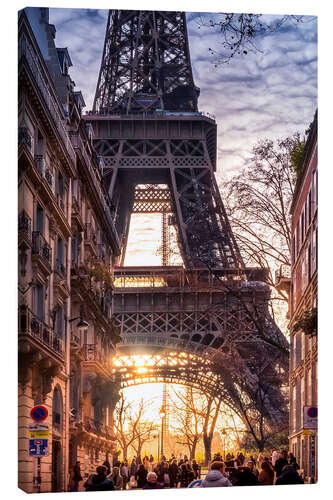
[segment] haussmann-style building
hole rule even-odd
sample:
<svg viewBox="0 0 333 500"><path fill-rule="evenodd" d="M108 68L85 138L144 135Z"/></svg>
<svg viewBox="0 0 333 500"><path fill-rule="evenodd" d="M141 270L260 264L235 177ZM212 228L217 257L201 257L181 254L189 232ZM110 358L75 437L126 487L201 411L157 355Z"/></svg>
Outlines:
<svg viewBox="0 0 333 500"><path fill-rule="evenodd" d="M78 459L81 463L82 476L86 477L107 459L111 460L115 447L115 439L112 428L112 413L120 387L115 383L111 360L119 334L112 321L112 270L120 252L118 237L114 226L109 199L102 182L103 163L92 148L93 129L82 120L82 109L85 105L81 92L77 91L68 71L72 62L67 48L58 48L55 44L56 28L49 23L49 12L47 8L26 8L19 13L18 68L19 85L18 150L18 275L19 423L19 487L27 492L67 491L68 485L68 472ZM40 460L42 483L38 481L38 462L29 450L29 428L34 422L30 415L31 408L41 403L49 410L46 422L49 428L48 454Z"/></svg>
<svg viewBox="0 0 333 500"><path fill-rule="evenodd" d="M289 292L290 363L289 374L290 407L289 440L290 451L295 455L306 482L316 482L318 478L318 450L317 427L318 402L317 397L317 366L318 362L317 337L317 264L318 242L317 214L318 202L317 145L317 112L309 130L302 161L298 175L290 211L291 217L292 255L291 276L287 277L283 271L278 278L278 285Z"/></svg>

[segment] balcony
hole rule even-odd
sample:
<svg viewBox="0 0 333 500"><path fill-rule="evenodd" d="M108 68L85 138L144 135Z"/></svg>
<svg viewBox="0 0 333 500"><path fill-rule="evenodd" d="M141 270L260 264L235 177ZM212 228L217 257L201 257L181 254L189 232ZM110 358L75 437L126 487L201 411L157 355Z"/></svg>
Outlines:
<svg viewBox="0 0 333 500"><path fill-rule="evenodd" d="M104 424L99 421L85 415L84 420L84 430L87 432L92 433L105 438L106 439L115 439L115 436L113 431L111 427Z"/></svg>
<svg viewBox="0 0 333 500"><path fill-rule="evenodd" d="M60 259L56 259L55 262L54 271L57 272L62 279L66 279L66 269L64 265L61 261Z"/></svg>
<svg viewBox="0 0 333 500"><path fill-rule="evenodd" d="M45 171L46 167L46 163L44 158L43 155L36 155L35 158L35 164L38 171L43 178L44 178Z"/></svg>
<svg viewBox="0 0 333 500"><path fill-rule="evenodd" d="M35 164L38 171L41 176L46 182L47 184L50 188L53 193L54 193L54 177L51 169L47 164L45 159L43 155L36 155L35 158Z"/></svg>
<svg viewBox="0 0 333 500"><path fill-rule="evenodd" d="M65 205L63 197L61 194L57 193L56 197L58 206L59 206L64 213L65 213Z"/></svg>
<svg viewBox="0 0 333 500"><path fill-rule="evenodd" d="M84 225L82 218L80 204L76 197L73 194L72 199L72 212L71 216L73 221L77 224L78 228L80 231L84 231L85 226Z"/></svg>
<svg viewBox="0 0 333 500"><path fill-rule="evenodd" d="M52 269L51 267L52 263L52 251L50 245L46 241L43 235L38 231L34 231L32 234L32 259L37 265L41 267L45 274L50 274Z"/></svg>
<svg viewBox="0 0 333 500"><path fill-rule="evenodd" d="M92 188L93 186L101 203L108 227L116 247L120 252L120 241L109 207L110 201L107 196L102 187L102 175L104 167L104 161L102 157L97 155L93 152L91 153L87 150L86 145L78 132L71 132L71 138L74 149L82 159L87 168L86 175L87 181Z"/></svg>
<svg viewBox="0 0 333 500"><path fill-rule="evenodd" d="M24 337L30 339L34 342L36 342L50 353L63 361L64 359L64 345L63 340L57 337L53 329L40 319L26 306L21 306L19 309L19 320L18 329L19 337ZM40 347L37 347L37 351L39 351Z"/></svg>
<svg viewBox="0 0 333 500"><path fill-rule="evenodd" d="M65 266L62 262L61 259L56 259L54 265L54 288L57 295L58 293L60 297L64 300L69 297L70 291L67 282L67 270Z"/></svg>
<svg viewBox="0 0 333 500"><path fill-rule="evenodd" d="M18 128L18 146L26 146L29 150L31 153L32 149L32 137L28 128L24 126L22 126Z"/></svg>
<svg viewBox="0 0 333 500"><path fill-rule="evenodd" d="M32 245L32 221L28 214L23 210L22 210L18 217L18 239L19 247L25 249L29 249Z"/></svg>
<svg viewBox="0 0 333 500"><path fill-rule="evenodd" d="M47 166L45 169L45 178L47 182L52 190L53 192L54 190L54 179L53 175L51 171Z"/></svg>
<svg viewBox="0 0 333 500"><path fill-rule="evenodd" d="M284 291L288 293L290 292L291 277L291 273L290 266L286 265L281 265L280 268L275 271L275 284L278 290Z"/></svg>
<svg viewBox="0 0 333 500"><path fill-rule="evenodd" d="M85 245L86 245L90 248L95 256L97 256L97 239L96 234L93 227L91 223L87 223L86 222L84 231Z"/></svg>
<svg viewBox="0 0 333 500"><path fill-rule="evenodd" d="M112 371L112 364L111 360L109 356L105 354L101 347L95 344L84 344L83 349L83 353L84 361L87 362L88 369L90 365L93 365L95 370L101 374L106 376L106 378L110 378L113 376Z"/></svg>

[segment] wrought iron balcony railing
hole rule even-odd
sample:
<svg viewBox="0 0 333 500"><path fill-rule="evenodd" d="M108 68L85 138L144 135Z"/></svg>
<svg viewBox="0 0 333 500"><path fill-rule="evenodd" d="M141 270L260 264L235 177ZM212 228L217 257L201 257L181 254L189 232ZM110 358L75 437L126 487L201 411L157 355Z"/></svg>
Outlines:
<svg viewBox="0 0 333 500"><path fill-rule="evenodd" d="M95 434L103 437L106 439L115 439L115 435L111 427L106 425L99 421L90 417L86 416L84 418L84 428L87 432L91 432Z"/></svg>
<svg viewBox="0 0 333 500"><path fill-rule="evenodd" d="M26 335L32 337L40 342L48 348L55 352L59 356L64 357L64 344L63 340L56 335L53 329L49 326L42 320L37 317L27 306L20 306L19 311L19 335Z"/></svg>
<svg viewBox="0 0 333 500"><path fill-rule="evenodd" d="M71 334L71 343L76 344L74 345L80 346L81 344L80 336L74 331L72 331Z"/></svg>
<svg viewBox="0 0 333 500"><path fill-rule="evenodd" d="M72 199L72 208L73 212L80 214L81 210L80 209L80 205L78 199L73 194Z"/></svg>
<svg viewBox="0 0 333 500"><path fill-rule="evenodd" d="M18 217L18 231L20 236L24 236L27 240L31 241L32 235L32 221L28 214L23 210L22 210Z"/></svg>
<svg viewBox="0 0 333 500"><path fill-rule="evenodd" d="M96 248L97 243L97 239L96 234L93 227L91 223L86 223L85 225L84 236L86 241L90 243L93 243Z"/></svg>
<svg viewBox="0 0 333 500"><path fill-rule="evenodd" d="M53 175L51 171L47 166L45 169L45 178L48 183L53 191L54 188Z"/></svg>
<svg viewBox="0 0 333 500"><path fill-rule="evenodd" d="M42 177L45 177L46 164L45 159L43 156L44 155L36 155L35 157L35 161L36 167L38 171Z"/></svg>
<svg viewBox="0 0 333 500"><path fill-rule="evenodd" d="M112 233L116 243L119 247L120 243L118 234L116 230L109 206L110 202L102 187L101 176L102 169L104 168L104 161L102 157L94 157L93 155L89 155L86 148L81 136L76 132L72 132L71 137L73 145L76 150L80 151L88 169L92 182L97 192L102 205L104 213L106 217Z"/></svg>
<svg viewBox="0 0 333 500"><path fill-rule="evenodd" d="M62 211L65 212L65 206L63 196L58 193L57 194L57 202Z"/></svg>
<svg viewBox="0 0 333 500"><path fill-rule="evenodd" d="M95 361L102 362L106 360L106 358L104 354L99 347L95 344L84 344L83 349L84 347L84 359L87 361Z"/></svg>
<svg viewBox="0 0 333 500"><path fill-rule="evenodd" d="M53 192L54 192L54 177L51 169L47 164L45 159L43 155L36 155L35 158L35 164L37 169L39 173L47 182Z"/></svg>
<svg viewBox="0 0 333 500"><path fill-rule="evenodd" d="M110 360L106 354L101 348L101 347L96 344L84 344L83 349L83 354L85 361L90 361L97 362L104 366L104 368L112 370L111 360Z"/></svg>
<svg viewBox="0 0 333 500"><path fill-rule="evenodd" d="M32 254L34 255L38 255L44 259L51 267L52 259L52 250L50 246L47 242L42 234L38 231L33 231L32 236Z"/></svg>
<svg viewBox="0 0 333 500"><path fill-rule="evenodd" d="M64 265L61 261L60 259L56 259L55 262L54 270L59 274L65 279L66 277L66 269Z"/></svg>
<svg viewBox="0 0 333 500"><path fill-rule="evenodd" d="M32 137L28 128L24 126L20 126L18 130L18 142L19 146L22 145L26 145L31 151L32 147Z"/></svg>

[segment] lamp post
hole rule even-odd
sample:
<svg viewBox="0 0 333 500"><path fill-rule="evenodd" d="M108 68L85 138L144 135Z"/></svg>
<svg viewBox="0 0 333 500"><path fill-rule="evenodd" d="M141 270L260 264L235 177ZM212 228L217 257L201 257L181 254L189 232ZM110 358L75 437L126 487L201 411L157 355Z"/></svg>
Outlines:
<svg viewBox="0 0 333 500"><path fill-rule="evenodd" d="M76 326L77 326L81 338L88 329L89 325L89 323L83 319L83 311L81 307L80 309L80 315L71 319L69 319L69 323L71 323L79 319L79 321Z"/></svg>
<svg viewBox="0 0 333 500"><path fill-rule="evenodd" d="M162 406L159 413L161 418L161 446L160 453L161 457L163 456L164 452L164 445L163 441L164 433L164 428L166 412L164 406Z"/></svg>
<svg viewBox="0 0 333 500"><path fill-rule="evenodd" d="M221 433L223 437L223 458L225 462L225 443L226 429L224 428L222 428Z"/></svg>
<svg viewBox="0 0 333 500"><path fill-rule="evenodd" d="M154 434L153 437L155 440L157 437L157 462L159 461L160 449L160 434L158 430L157 429L157 434Z"/></svg>

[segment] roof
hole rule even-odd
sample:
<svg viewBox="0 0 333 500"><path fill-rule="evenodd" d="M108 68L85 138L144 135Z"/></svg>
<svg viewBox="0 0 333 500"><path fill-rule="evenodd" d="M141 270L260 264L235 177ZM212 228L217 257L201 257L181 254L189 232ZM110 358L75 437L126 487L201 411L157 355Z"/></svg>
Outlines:
<svg viewBox="0 0 333 500"><path fill-rule="evenodd" d="M302 157L302 163L299 175L298 175L291 204L290 211L291 215L294 211L298 198L307 170L310 160L312 152L317 140L317 120L318 110L316 110L313 121L312 121Z"/></svg>

